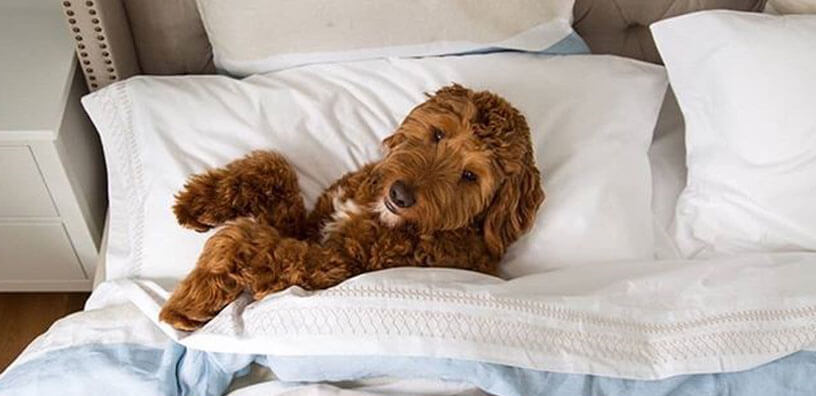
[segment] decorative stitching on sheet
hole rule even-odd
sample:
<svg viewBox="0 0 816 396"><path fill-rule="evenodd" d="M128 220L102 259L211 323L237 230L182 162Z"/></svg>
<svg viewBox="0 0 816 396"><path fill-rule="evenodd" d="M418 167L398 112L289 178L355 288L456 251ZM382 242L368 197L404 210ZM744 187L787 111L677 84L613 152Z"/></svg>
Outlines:
<svg viewBox="0 0 816 396"><path fill-rule="evenodd" d="M123 131L127 140L127 158L131 165L133 173L133 188L129 189L130 195L129 200L132 206L130 209L135 221L133 230L134 250L134 265L127 277L140 276L142 271L143 257L144 225L145 218L143 198L146 196L144 192L144 170L141 158L141 150L135 137L133 128L132 111L132 103L127 83L117 86L116 90L123 105L127 116L127 122L124 126Z"/></svg>
<svg viewBox="0 0 816 396"><path fill-rule="evenodd" d="M538 351L548 354L566 353L594 358L609 359L653 365L677 361L731 355L748 355L793 352L813 343L816 338L816 321L793 328L782 328L770 330L735 330L711 329L704 333L675 329L676 333L660 337L642 337L624 336L614 332L604 333L558 329L545 325L460 313L386 308L352 307L323 307L270 308L258 311L250 310L246 312L245 323L246 335L252 338L260 336L271 338L285 336L324 335L364 337L399 336L422 337L463 342L469 342ZM223 333L229 323L217 321L204 330L208 333Z"/></svg>
<svg viewBox="0 0 816 396"><path fill-rule="evenodd" d="M323 299L290 297L278 298L247 307L243 312L241 329L234 327L235 318L217 317L199 332L206 334L229 334L249 339L290 337L335 336L371 339L386 337L418 337L442 341L497 346L520 351L534 351L543 356L574 355L599 360L630 362L654 368L682 361L743 356L778 355L793 352L816 343L816 306L782 309L749 310L717 315L666 325L631 322L582 313L539 303L521 304L543 307L552 311L536 316L526 317L495 315L488 308L509 309L499 304L490 304L490 296L471 296L484 303L474 312L457 312L423 309L424 304L416 304L420 309L400 308L381 301L382 297L395 299L387 293L365 293L372 290L393 292L400 297L407 295L431 302L445 300L440 295L460 300L467 297L467 293L422 291L409 289L389 290L379 287L353 287L348 289L366 297L379 298L378 306L372 307L343 301L339 304ZM620 331L620 326L629 326L632 332ZM333 293L341 297L349 297L349 293ZM567 329L563 327L563 321L570 322ZM600 326L595 329L587 324Z"/></svg>
<svg viewBox="0 0 816 396"><path fill-rule="evenodd" d="M791 320L816 317L816 310L815 306L783 309L746 310L714 315L708 317L668 324L638 322L611 318L569 309L541 302L512 298L489 296L461 292L435 291L408 289L394 289L381 287L341 286L317 292L313 297L354 297L358 298L418 300L422 301L451 303L477 307L513 311L565 321L589 323L602 327L614 327L651 334L671 333L677 331L686 331L693 328L706 327L722 324L745 322Z"/></svg>
<svg viewBox="0 0 816 396"><path fill-rule="evenodd" d="M128 240L130 241L130 260L131 266L126 267L127 272L118 277L132 277L140 275L143 259L144 220L143 201L139 198L144 196L144 172L140 156L139 148L133 131L132 112L132 104L127 87L128 82L121 82L96 92L92 95L98 105L99 110L96 115L100 123L99 130L112 140L116 157L107 159L108 162L117 164L121 175L130 179L121 181L126 197L126 204L127 218L123 219L117 218L117 221L125 221L127 225Z"/></svg>

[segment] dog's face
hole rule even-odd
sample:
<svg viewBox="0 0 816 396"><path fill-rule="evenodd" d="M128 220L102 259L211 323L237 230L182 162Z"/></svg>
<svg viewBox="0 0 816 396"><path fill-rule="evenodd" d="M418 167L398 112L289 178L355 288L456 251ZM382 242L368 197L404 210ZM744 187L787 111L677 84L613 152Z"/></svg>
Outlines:
<svg viewBox="0 0 816 396"><path fill-rule="evenodd" d="M375 205L382 221L393 226L406 222L414 224L424 232L456 229L476 224L484 229L485 241L492 252L501 256L507 246L531 226L537 209L543 199L538 172L533 161L529 130L523 116L503 99L489 92L474 92L456 84L440 90L408 115L396 132L383 141L388 153L376 168L382 185L381 196Z"/></svg>

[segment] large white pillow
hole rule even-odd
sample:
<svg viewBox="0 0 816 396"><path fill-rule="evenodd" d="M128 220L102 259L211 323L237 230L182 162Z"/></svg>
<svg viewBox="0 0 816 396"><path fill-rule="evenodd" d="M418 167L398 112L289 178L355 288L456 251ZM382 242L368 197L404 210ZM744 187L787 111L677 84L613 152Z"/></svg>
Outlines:
<svg viewBox="0 0 816 396"><path fill-rule="evenodd" d="M659 22L651 26L657 45L666 65L671 83L685 118L688 174L687 186L679 199L676 215L675 239L682 253L688 257L701 257L749 251L791 251L816 249L816 16L776 16L726 11L715 11L687 15Z"/></svg>
<svg viewBox="0 0 816 396"><path fill-rule="evenodd" d="M224 164L254 149L276 149L286 154L296 168L309 207L322 190L342 174L380 157L380 140L391 133L412 108L425 99L424 94L455 81L476 89L489 89L507 98L526 115L533 132L536 153L547 196L533 231L510 249L504 269L512 277L581 263L653 257L651 182L647 151L667 81L662 67L610 56L551 56L506 53L416 60L378 60L336 65L316 65L238 80L218 76L136 77L84 97L82 101L101 134L109 169L110 221L107 278L147 277L171 284L191 269L207 236L178 227L170 210L174 194L190 174Z"/></svg>
<svg viewBox="0 0 816 396"><path fill-rule="evenodd" d="M456 0L308 0L286 1L252 0L197 0L199 11L213 49L215 66L221 71L240 76L278 70L299 65L391 57L411 57L495 51L504 49L553 53L589 53L588 48L571 27L574 0L513 0L491 1Z"/></svg>

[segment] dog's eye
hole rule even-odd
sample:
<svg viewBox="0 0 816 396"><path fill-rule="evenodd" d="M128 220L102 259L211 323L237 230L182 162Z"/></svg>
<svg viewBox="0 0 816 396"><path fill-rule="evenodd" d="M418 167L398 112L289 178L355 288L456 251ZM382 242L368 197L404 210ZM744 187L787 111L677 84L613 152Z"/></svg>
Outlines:
<svg viewBox="0 0 816 396"><path fill-rule="evenodd" d="M434 142L438 142L442 140L445 136L445 133L441 129L434 127L432 129L432 137L434 141Z"/></svg>
<svg viewBox="0 0 816 396"><path fill-rule="evenodd" d="M474 182L477 180L477 176L473 172L466 170L462 172L462 179L470 182Z"/></svg>

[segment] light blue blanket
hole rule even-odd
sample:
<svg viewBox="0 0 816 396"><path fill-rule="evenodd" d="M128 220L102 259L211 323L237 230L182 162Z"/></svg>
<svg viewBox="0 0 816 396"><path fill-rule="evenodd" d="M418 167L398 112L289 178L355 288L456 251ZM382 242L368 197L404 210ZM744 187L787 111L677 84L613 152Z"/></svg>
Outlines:
<svg viewBox="0 0 816 396"><path fill-rule="evenodd" d="M816 395L816 352L799 352L745 372L680 376L658 381L642 381L538 371L481 362L446 359L375 356L345 357L329 356L287 357L213 353L192 350L169 340L163 347L148 347L137 344L89 344L50 351L12 368L0 378L0 396L59 395L63 396L120 395L221 395L234 377L246 374L251 362L269 367L281 380L303 382L352 380L384 376L404 378L429 378L468 382L492 394L512 396L547 395L582 395L675 396L730 395L763 396L774 395L809 396Z"/></svg>

